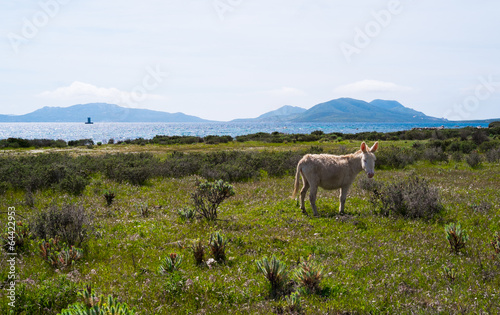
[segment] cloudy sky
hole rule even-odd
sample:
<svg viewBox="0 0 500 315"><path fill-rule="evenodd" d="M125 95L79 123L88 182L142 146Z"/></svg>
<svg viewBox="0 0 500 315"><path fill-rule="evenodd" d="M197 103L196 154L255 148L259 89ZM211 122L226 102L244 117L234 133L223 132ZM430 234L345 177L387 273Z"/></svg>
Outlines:
<svg viewBox="0 0 500 315"><path fill-rule="evenodd" d="M0 114L24 114L45 106L66 106L94 102L107 102L124 106L190 114L207 119L222 120L253 117L285 105L291 105L309 108L318 103L341 97L349 97L370 101L377 98L396 100L428 115L458 120L500 118L500 21L500 2L491 0L468 1L464 0L382 0L146 0L142 1L52 0L2 1L0 15Z"/></svg>

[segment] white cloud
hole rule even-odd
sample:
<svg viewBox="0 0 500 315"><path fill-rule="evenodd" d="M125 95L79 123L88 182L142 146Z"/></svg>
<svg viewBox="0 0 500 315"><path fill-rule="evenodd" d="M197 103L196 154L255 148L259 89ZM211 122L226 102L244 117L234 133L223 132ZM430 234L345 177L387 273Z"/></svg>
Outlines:
<svg viewBox="0 0 500 315"><path fill-rule="evenodd" d="M149 94L142 86L135 87L129 91L123 91L113 87L109 88L98 87L94 85L87 83L76 81L69 86L61 87L51 91L45 91L37 95L38 97L62 101L83 102L104 102L122 105L137 105L137 103L146 100L162 100L166 99L162 95Z"/></svg>
<svg viewBox="0 0 500 315"><path fill-rule="evenodd" d="M295 96L305 96L306 94L305 92L299 89L291 87L281 87L283 88L267 91L267 94L274 96L284 97Z"/></svg>
<svg viewBox="0 0 500 315"><path fill-rule="evenodd" d="M356 82L339 86L334 89L334 93L345 94L367 93L392 92L405 92L414 90L411 87L401 86L391 82L380 81L376 80L364 80Z"/></svg>

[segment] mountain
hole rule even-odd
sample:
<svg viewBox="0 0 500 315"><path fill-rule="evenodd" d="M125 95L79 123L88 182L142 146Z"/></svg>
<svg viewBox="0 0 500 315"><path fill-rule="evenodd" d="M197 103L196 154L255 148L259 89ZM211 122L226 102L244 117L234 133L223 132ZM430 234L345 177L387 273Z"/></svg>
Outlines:
<svg viewBox="0 0 500 315"><path fill-rule="evenodd" d="M297 122L437 122L445 120L428 116L422 113L406 107L396 101L376 100L369 103L361 100L357 100L349 98L340 98L316 105L299 115L290 121Z"/></svg>
<svg viewBox="0 0 500 315"><path fill-rule="evenodd" d="M207 122L207 120L181 113L170 113L145 109L131 108L121 107L117 105L104 103L91 103L89 104L80 104L67 107L44 107L33 112L23 115L0 115L0 122L85 122L90 116L94 122Z"/></svg>
<svg viewBox="0 0 500 315"><path fill-rule="evenodd" d="M286 105L277 109L263 114L256 118L244 119L236 119L231 122L259 122L257 121L263 122L284 121L288 121L298 117L298 115L306 111L306 109L300 107L294 106Z"/></svg>

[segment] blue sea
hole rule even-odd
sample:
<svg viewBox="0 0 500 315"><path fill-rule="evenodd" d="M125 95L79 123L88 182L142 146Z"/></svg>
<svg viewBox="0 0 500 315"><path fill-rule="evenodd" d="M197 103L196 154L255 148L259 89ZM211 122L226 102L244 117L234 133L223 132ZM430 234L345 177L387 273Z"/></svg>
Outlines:
<svg viewBox="0 0 500 315"><path fill-rule="evenodd" d="M467 126L480 127L488 127L487 123L454 122L438 123L276 123L226 122L211 122L209 123L96 123L92 124L76 123L0 123L0 139L6 139L11 137L29 139L77 140L82 139L91 139L95 142L107 143L111 138L116 141L141 138L150 139L157 135L180 136L190 136L225 135L236 136L260 132L302 133L307 134L318 129L326 133L336 132L347 133L355 133L376 131L385 132L409 130L413 128L432 127L458 128Z"/></svg>

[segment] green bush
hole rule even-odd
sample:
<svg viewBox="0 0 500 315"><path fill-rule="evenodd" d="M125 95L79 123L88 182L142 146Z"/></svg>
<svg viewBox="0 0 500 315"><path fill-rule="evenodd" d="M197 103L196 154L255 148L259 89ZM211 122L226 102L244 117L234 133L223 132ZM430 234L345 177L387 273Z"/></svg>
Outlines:
<svg viewBox="0 0 500 315"><path fill-rule="evenodd" d="M233 186L221 180L214 182L200 182L197 184L196 191L192 194L192 198L194 202L195 209L201 216L210 221L216 220L218 216L218 208L223 201L228 198L235 194Z"/></svg>
<svg viewBox="0 0 500 315"><path fill-rule="evenodd" d="M35 236L41 239L59 238L61 241L69 246L75 245L79 246L90 237L94 229L93 217L83 207L72 204L68 204L61 207L52 206L34 215L30 221L30 229Z"/></svg>
<svg viewBox="0 0 500 315"><path fill-rule="evenodd" d="M469 166L473 168L478 167L481 163L482 160L480 155L475 151L473 152L472 152L466 157L466 161Z"/></svg>
<svg viewBox="0 0 500 315"><path fill-rule="evenodd" d="M440 199L438 190L430 185L425 179L414 174L405 178L386 184L375 184L370 187L366 188L371 194L370 202L376 206L378 213L387 216L391 215L412 218L420 218L430 220L442 212L443 208Z"/></svg>

